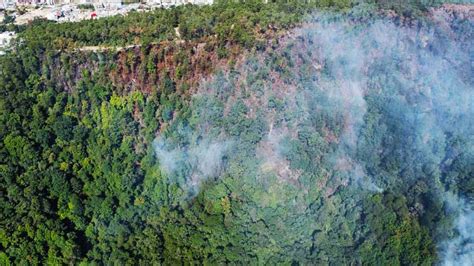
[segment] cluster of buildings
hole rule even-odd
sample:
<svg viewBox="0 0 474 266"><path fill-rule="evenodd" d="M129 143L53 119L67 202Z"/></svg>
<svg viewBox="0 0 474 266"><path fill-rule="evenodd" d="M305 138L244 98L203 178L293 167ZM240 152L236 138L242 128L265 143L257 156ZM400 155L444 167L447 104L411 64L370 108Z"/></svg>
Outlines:
<svg viewBox="0 0 474 266"><path fill-rule="evenodd" d="M122 15L132 10L142 11L162 7L164 8L191 3L192 4L212 4L214 0L0 0L0 14L2 10L15 18L15 24L25 24L37 18L43 18L60 22L71 22L83 20L118 15ZM94 8L84 8L85 5Z"/></svg>
<svg viewBox="0 0 474 266"><path fill-rule="evenodd" d="M180 5L189 3L194 4L212 4L214 0L0 0L0 9L6 9L18 6L38 6L42 5L51 6L67 4L91 4L95 5L97 4L102 5L119 4L121 5L129 3L138 3L150 5L161 6L168 7L166 6Z"/></svg>

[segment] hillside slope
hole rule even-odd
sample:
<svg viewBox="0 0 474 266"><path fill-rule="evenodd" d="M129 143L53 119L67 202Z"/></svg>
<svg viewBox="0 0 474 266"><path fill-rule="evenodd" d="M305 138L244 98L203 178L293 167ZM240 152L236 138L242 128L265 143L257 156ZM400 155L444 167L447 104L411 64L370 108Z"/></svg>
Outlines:
<svg viewBox="0 0 474 266"><path fill-rule="evenodd" d="M74 24L55 24L41 20L21 29L13 50L0 57L0 214L0 264L202 264L345 264L393 265L449 263L469 265L473 258L472 237L474 154L474 84L472 63L474 22L470 6L445 6L436 9L380 10L378 6L341 1L264 4L252 1L245 3L223 3L202 7L190 6ZM87 49L83 47L106 47L102 49Z"/></svg>

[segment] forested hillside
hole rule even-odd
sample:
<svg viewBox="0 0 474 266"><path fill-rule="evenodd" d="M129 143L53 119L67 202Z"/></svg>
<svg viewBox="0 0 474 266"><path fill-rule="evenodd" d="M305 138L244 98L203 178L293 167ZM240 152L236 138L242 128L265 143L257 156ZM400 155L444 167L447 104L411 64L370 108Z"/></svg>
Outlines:
<svg viewBox="0 0 474 266"><path fill-rule="evenodd" d="M474 19L469 6L452 11L432 4L436 1L332 1L221 1L209 6L185 6L75 23L36 21L25 27L2 26L19 32L13 48L0 58L0 265L32 264L89 264L150 265L160 264L429 265L469 265L473 261L474 133L474 44Z"/></svg>

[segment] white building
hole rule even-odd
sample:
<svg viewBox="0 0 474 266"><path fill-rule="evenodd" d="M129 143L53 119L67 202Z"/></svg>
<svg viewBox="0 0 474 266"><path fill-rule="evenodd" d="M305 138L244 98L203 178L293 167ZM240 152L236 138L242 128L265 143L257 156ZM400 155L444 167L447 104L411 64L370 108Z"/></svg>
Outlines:
<svg viewBox="0 0 474 266"><path fill-rule="evenodd" d="M0 55L3 54L4 54L4 50L6 50L9 46L11 42L15 37L16 36L15 32L4 32L0 33Z"/></svg>
<svg viewBox="0 0 474 266"><path fill-rule="evenodd" d="M13 7L15 4L15 0L0 0L0 8L2 9L6 9L10 7Z"/></svg>

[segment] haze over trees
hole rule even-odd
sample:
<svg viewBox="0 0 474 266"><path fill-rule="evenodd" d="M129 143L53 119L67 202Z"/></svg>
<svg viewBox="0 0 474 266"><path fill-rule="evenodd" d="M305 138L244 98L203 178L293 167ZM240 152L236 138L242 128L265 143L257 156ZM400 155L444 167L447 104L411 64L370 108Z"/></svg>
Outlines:
<svg viewBox="0 0 474 266"><path fill-rule="evenodd" d="M428 15L431 2L415 1L408 6L379 1L360 2L339 0L331 1L222 1L210 6L186 6L83 22L57 24L42 20L17 29L18 37L14 49L0 58L0 265L34 264L309 264L428 265L440 262L468 263L472 256L470 231L474 188L473 68L469 55L473 54L473 17L465 16L442 17Z"/></svg>

